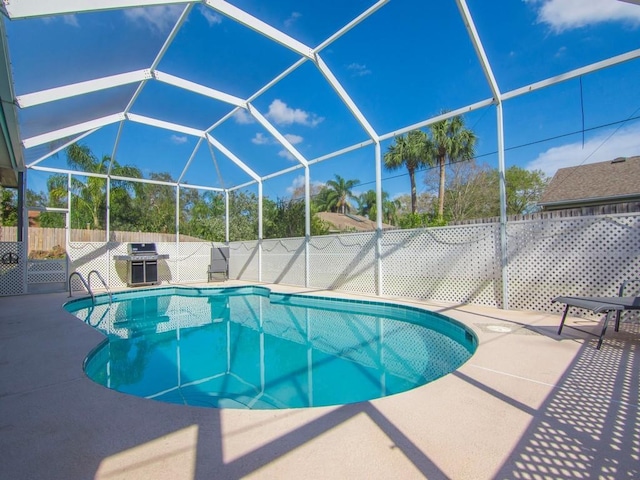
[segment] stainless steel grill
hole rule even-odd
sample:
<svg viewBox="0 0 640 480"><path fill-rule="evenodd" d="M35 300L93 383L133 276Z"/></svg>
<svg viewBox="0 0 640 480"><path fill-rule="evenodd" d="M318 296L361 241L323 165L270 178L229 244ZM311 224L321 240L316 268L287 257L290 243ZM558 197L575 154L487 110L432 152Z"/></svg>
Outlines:
<svg viewBox="0 0 640 480"><path fill-rule="evenodd" d="M169 255L158 255L155 243L129 243L127 246L128 255L114 256L114 260L127 261L128 265L128 269L127 282L128 286L153 285L158 284L158 260L169 258Z"/></svg>

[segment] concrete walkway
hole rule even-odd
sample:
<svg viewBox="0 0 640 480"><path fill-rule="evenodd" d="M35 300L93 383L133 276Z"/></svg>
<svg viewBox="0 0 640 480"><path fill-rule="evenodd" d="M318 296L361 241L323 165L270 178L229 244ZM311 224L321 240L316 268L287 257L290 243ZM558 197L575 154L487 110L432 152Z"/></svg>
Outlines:
<svg viewBox="0 0 640 480"><path fill-rule="evenodd" d="M444 313L474 329L481 343L475 355L459 370L425 386L398 395L352 405L294 410L243 411L210 409L166 404L125 395L99 386L83 375L82 363L88 352L104 339L102 335L61 308L67 294L0 297L0 479L226 479L249 478L334 479L500 479L588 478L640 479L640 384L639 325L624 325L620 334L610 329L601 350L595 350L595 338L567 327L560 338L556 334L559 316L510 311L473 306L446 305L412 301L408 303ZM568 322L588 330L597 326L575 317ZM272 285L275 291L301 290Z"/></svg>

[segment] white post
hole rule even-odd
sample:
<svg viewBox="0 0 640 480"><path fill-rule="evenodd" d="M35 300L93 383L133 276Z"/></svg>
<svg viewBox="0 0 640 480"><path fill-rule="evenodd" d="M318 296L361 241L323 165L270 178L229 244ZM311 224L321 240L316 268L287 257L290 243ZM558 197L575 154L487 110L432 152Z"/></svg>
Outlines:
<svg viewBox="0 0 640 480"><path fill-rule="evenodd" d="M67 211L65 215L65 235L66 249L68 253L70 251L70 247L71 219L71 203L72 198L71 187L71 175L69 172L68 177L68 181L67 190L68 188L67 197Z"/></svg>
<svg viewBox="0 0 640 480"><path fill-rule="evenodd" d="M509 306L508 271L507 236L506 230L507 226L506 195L505 161L504 140L503 106L501 101L496 104L497 122L498 160L499 172L500 213L500 233L502 284L503 309L508 310Z"/></svg>
<svg viewBox="0 0 640 480"><path fill-rule="evenodd" d="M305 168L305 280L304 284L307 289L310 284L310 245L311 229L310 186L310 170L308 164Z"/></svg>
<svg viewBox="0 0 640 480"><path fill-rule="evenodd" d="M261 180L258 183L258 281L261 282L262 280L262 250L263 228L263 184Z"/></svg>
<svg viewBox="0 0 640 480"><path fill-rule="evenodd" d="M111 261L111 250L108 246L110 241L110 195L111 185L110 178L109 174L106 179L106 217L105 221L106 225L106 246L107 244L106 253L106 261L107 267L106 278L107 285L110 285Z"/></svg>
<svg viewBox="0 0 640 480"><path fill-rule="evenodd" d="M179 219L180 215L180 186L176 184L175 190L176 194L175 207L175 228L176 232L175 237L175 253L176 273L176 277L179 283L181 281L180 274L179 248L180 223Z"/></svg>
<svg viewBox="0 0 640 480"><path fill-rule="evenodd" d="M382 255L382 193L381 166L382 158L380 141L376 139L375 146L375 161L376 183L376 293L379 297L383 294Z"/></svg>
<svg viewBox="0 0 640 480"><path fill-rule="evenodd" d="M228 246L229 244L229 194L229 190L225 190L224 192L225 198L225 242Z"/></svg>

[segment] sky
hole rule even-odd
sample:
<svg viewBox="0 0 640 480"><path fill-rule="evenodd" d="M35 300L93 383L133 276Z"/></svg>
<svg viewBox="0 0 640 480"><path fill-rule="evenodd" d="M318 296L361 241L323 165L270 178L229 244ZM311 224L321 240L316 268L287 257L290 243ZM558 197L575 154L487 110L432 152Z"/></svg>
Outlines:
<svg viewBox="0 0 640 480"><path fill-rule="evenodd" d="M493 97L455 1L392 0L321 51L319 55L377 135L386 135L448 110L456 110ZM156 67L157 71L247 100L258 111L310 162L369 140L369 136L312 61L306 61L267 90L260 90L301 59L299 54L201 4L196 4ZM640 154L640 59L631 61L504 101L505 165L540 170L550 177L560 168ZM466 0L498 86L503 93L640 48L640 6L614 0ZM5 21L17 97L69 84L150 68L184 8L182 4ZM19 109L21 136L25 139L124 111L203 131L209 129L215 139L261 178L294 167L300 163L244 109L220 122L234 107L157 80L147 81L132 106L136 83ZM247 183L252 179L222 152L191 134L127 121L119 132L119 122L108 125L80 139L98 157L114 155L120 165L136 165L148 177L151 172L166 172L188 184L226 188ZM277 1L237 0L227 2L313 49L374 4L374 0ZM311 182L318 186L337 175L357 181L356 194L375 188L375 149L369 145L311 166ZM477 134L476 161L498 168L496 106L490 106L464 114L465 125ZM264 194L272 198L286 197L303 183L303 168L264 181ZM66 167L64 155L44 156L73 136L26 149L26 163L46 167ZM404 171L382 171L383 189L393 197L409 193L409 180ZM30 186L42 185L47 173L29 172ZM417 177L419 193L427 190L421 171ZM381 143L385 153L393 139Z"/></svg>

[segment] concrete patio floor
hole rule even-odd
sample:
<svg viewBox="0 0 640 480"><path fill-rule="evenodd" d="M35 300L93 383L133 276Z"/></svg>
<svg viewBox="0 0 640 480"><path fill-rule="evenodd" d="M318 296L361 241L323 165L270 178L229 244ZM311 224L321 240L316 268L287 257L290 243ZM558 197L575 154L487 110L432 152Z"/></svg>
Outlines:
<svg viewBox="0 0 640 480"><path fill-rule="evenodd" d="M475 355L457 371L427 385L402 394L351 405L305 409L253 411L208 409L162 403L113 392L90 381L82 371L83 360L104 336L62 309L67 293L0 297L0 479L226 479L249 478L336 479L504 479L589 478L640 479L640 354L640 325L626 323L618 334L611 327L599 352L594 337L567 327L559 337L556 332L560 316L463 305L448 305L414 301L404 302L441 312L466 324L476 332L481 343ZM598 325L572 317L567 324L590 330ZM276 291L305 291L277 285L266 285Z"/></svg>

